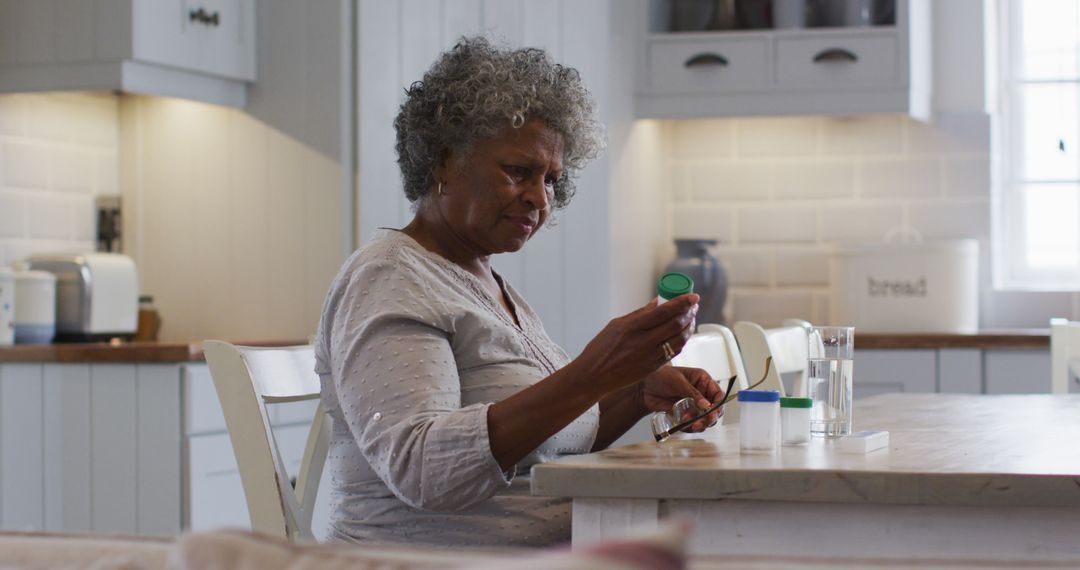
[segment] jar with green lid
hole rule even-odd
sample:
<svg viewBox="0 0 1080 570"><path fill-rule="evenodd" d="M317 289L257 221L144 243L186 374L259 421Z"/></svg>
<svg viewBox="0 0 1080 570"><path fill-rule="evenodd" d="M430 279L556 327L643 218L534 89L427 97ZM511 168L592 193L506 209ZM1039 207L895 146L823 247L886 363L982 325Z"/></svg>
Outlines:
<svg viewBox="0 0 1080 570"><path fill-rule="evenodd" d="M780 399L782 441L783 445L807 445L810 440L810 414L814 400L807 398L785 397Z"/></svg>
<svg viewBox="0 0 1080 570"><path fill-rule="evenodd" d="M661 275L657 284L657 293L660 304L684 294L688 294L693 292L694 282L690 277L682 273L676 272L668 272Z"/></svg>

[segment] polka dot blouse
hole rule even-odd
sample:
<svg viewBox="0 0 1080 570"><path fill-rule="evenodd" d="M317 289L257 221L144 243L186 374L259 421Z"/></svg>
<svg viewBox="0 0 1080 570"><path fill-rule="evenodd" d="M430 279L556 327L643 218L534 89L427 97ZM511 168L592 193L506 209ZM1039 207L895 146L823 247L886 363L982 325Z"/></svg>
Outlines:
<svg viewBox="0 0 1080 570"><path fill-rule="evenodd" d="M315 342L316 370L322 381L322 400L334 423L327 468L332 473L330 537L338 540L466 545L545 545L569 540L569 503L563 499L530 496L528 476L531 465L563 455L589 452L595 438L600 413L595 405L507 472L502 471L489 449L487 407L545 378L568 362L567 354L549 338L536 314L509 283L502 283L518 317L519 326L473 275L419 245L404 233L381 229L372 241L352 255L333 282L324 306Z"/></svg>

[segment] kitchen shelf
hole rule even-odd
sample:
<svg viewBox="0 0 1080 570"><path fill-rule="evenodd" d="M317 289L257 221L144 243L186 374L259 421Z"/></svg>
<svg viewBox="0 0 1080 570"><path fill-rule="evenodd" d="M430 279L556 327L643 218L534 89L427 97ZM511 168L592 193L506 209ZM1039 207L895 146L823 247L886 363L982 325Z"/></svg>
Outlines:
<svg viewBox="0 0 1080 570"><path fill-rule="evenodd" d="M646 16L640 43L636 109L638 118L680 119L724 116L904 113L924 120L930 117L930 9L926 0L897 0L897 24L886 26L674 32L658 32ZM655 14L655 0L644 8Z"/></svg>

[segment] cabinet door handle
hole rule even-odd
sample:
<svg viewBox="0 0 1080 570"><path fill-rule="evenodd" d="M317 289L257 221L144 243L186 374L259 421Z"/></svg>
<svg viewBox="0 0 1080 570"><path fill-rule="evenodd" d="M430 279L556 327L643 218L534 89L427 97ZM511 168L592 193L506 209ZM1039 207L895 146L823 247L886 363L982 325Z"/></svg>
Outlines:
<svg viewBox="0 0 1080 570"><path fill-rule="evenodd" d="M813 63L830 62L857 62L858 58L856 54L844 48L829 48L818 53L813 58Z"/></svg>
<svg viewBox="0 0 1080 570"><path fill-rule="evenodd" d="M722 55L714 53L700 53L689 58L683 65L688 68L703 66L728 66L729 64L728 60Z"/></svg>
<svg viewBox="0 0 1080 570"><path fill-rule="evenodd" d="M189 21L216 27L220 25L220 17L219 12L216 11L211 13L201 6L200 8L189 11Z"/></svg>

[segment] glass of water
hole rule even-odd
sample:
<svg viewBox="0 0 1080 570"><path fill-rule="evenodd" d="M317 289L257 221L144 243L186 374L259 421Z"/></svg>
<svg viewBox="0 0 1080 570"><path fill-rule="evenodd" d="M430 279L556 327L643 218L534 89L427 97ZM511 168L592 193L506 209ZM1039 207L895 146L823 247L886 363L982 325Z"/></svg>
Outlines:
<svg viewBox="0 0 1080 570"><path fill-rule="evenodd" d="M807 386L808 394L812 401L810 433L817 436L836 437L850 434L852 429L852 415L854 327L813 327L809 333Z"/></svg>

